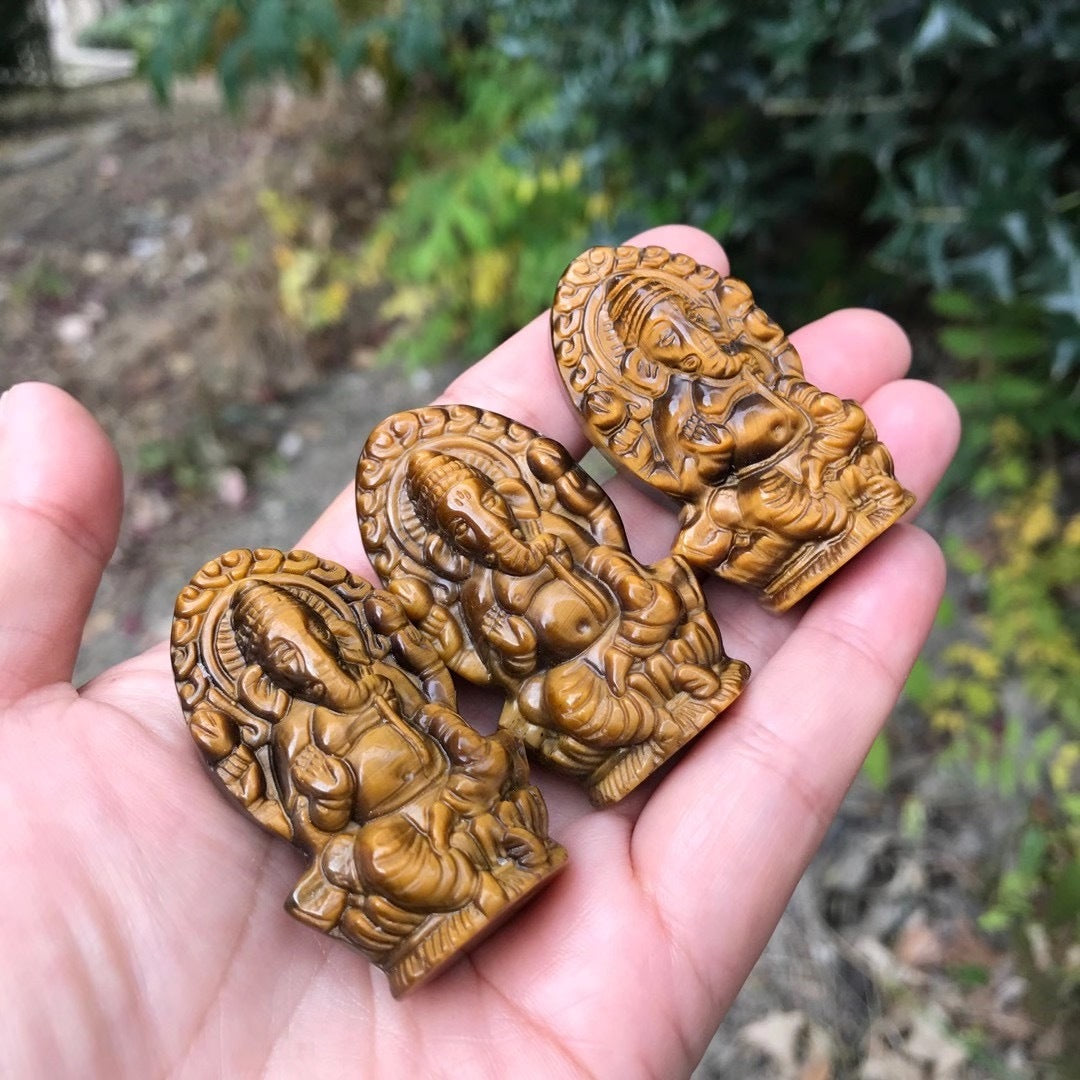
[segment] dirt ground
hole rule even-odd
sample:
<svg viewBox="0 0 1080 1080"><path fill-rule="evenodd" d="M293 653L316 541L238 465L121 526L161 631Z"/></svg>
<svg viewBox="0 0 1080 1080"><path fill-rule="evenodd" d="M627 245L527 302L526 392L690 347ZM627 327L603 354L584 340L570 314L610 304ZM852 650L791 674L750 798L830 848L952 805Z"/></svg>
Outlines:
<svg viewBox="0 0 1080 1080"><path fill-rule="evenodd" d="M240 120L224 115L212 85L187 87L169 112L159 110L140 83L129 83L61 97L39 94L0 104L0 386L31 377L65 386L95 413L117 443L124 461L127 507L122 535L87 628L78 673L81 679L167 635L174 595L203 561L232 546L290 545L332 496L351 481L356 452L373 424L395 410L423 403L454 373L455 365L414 375L368 367L380 334L370 297L353 304L343 326L329 335L305 334L287 324L276 301L272 235L257 200L262 189L335 193L334 219L359 232L385 200L394 138L375 90L312 104L279 92L266 95ZM978 871L1013 825L1013 811L936 769L915 746L895 767L908 794L930 809L921 829L911 829L901 799L857 785L762 959L710 1048L697 1078L917 1080L1050 1076L1032 1063L1053 1056L1062 1032L1029 1019L1022 1002L1037 972L1018 970L1015 954L977 931ZM979 973L968 986L949 974L958 970ZM901 711L895 722L901 734L916 722Z"/></svg>
<svg viewBox="0 0 1080 1080"><path fill-rule="evenodd" d="M125 469L126 511L121 539L87 628L77 675L83 679L167 635L174 595L203 561L232 546L291 545L326 503L350 481L354 459L368 430L388 413L423 402L454 367L407 376L392 370L366 371L378 331L369 306L355 304L345 325L329 335L306 334L290 325L277 308L272 235L257 200L265 188L301 193L329 182L358 229L385 199L388 141L378 97L357 92L354 120L331 120L340 100L310 102L279 91L256 102L241 119L225 115L211 83L185 87L169 111L160 109L140 83L123 83L61 96L43 92L0 104L0 383L39 378L67 388L97 416L119 448Z"/></svg>

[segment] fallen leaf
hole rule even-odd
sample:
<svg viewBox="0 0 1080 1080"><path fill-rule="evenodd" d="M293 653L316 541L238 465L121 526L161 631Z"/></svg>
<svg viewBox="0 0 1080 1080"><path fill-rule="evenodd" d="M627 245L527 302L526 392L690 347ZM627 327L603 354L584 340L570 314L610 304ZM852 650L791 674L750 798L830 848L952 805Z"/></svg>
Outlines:
<svg viewBox="0 0 1080 1080"><path fill-rule="evenodd" d="M810 1021L802 1011L786 1012L772 1012L740 1029L739 1038L769 1058L776 1067L776 1080L831 1080L832 1039L824 1030Z"/></svg>

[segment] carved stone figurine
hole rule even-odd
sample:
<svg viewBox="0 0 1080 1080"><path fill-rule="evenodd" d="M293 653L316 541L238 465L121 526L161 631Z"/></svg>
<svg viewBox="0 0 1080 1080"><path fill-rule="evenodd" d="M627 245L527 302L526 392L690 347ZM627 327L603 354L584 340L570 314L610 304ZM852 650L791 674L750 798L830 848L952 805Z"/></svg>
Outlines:
<svg viewBox="0 0 1080 1080"><path fill-rule="evenodd" d="M297 919L355 946L388 974L395 997L427 981L543 884L565 863L565 851L547 837L547 809L529 777L521 745L505 733L481 736L454 711L453 680L429 643L408 621L399 602L334 564L304 552L233 550L203 567L177 598L172 637L173 666L184 711L197 746L228 793L265 828L292 842L311 858L285 906Z"/></svg>
<svg viewBox="0 0 1080 1080"><path fill-rule="evenodd" d="M645 567L632 558L615 506L557 443L497 414L458 405L402 412L379 424L368 440L357 468L357 507L362 539L375 568L452 670L479 685L495 684L507 693L499 726L520 737L544 763L582 780L598 806L620 799L707 724L740 692L749 668L724 654L720 636L689 567L679 556Z"/></svg>
<svg viewBox="0 0 1080 1080"><path fill-rule="evenodd" d="M591 248L570 265L558 286L552 310L553 339L559 370L595 444L642 480L684 502L675 551L697 568L754 589L767 607L786 610L903 515L915 499L894 478L891 458L859 404L824 392L804 380L799 356L783 332L755 303L747 285L659 247L637 248Z"/></svg>

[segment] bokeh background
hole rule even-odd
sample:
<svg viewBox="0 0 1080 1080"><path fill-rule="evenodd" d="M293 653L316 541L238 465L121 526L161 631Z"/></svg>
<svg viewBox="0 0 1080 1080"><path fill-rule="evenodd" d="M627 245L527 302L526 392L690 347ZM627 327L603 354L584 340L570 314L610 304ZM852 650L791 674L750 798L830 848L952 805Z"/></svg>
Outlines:
<svg viewBox="0 0 1080 1080"><path fill-rule="evenodd" d="M564 265L589 243L616 242L650 225L682 219L716 234L764 307L789 329L842 304L879 306L905 324L915 344L915 374L946 386L964 415L964 445L941 493L922 515L949 555L951 581L931 642L777 933L698 1069L699 1077L883 1080L1080 1076L1080 70L1080 6L1072 0L761 0L642 0L379 0L6 0L0 13L0 386L35 377L65 386L96 413L117 442L125 463L127 510L121 541L86 632L79 674L85 678L166 633L173 595L205 558L232 545L291 544L322 505L350 481L355 454L371 426L391 411L424 403L454 373L545 307Z"/></svg>

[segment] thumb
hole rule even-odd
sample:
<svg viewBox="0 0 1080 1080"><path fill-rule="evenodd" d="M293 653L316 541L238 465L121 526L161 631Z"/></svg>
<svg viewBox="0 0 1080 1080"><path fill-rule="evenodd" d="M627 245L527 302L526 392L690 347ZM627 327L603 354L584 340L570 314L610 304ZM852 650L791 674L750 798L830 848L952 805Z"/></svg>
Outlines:
<svg viewBox="0 0 1080 1080"><path fill-rule="evenodd" d="M10 388L0 400L0 668L0 705L55 681L70 680L87 615L103 571L116 543L122 504L122 483L118 458L106 435L86 410L65 392L47 384L25 383Z"/></svg>

